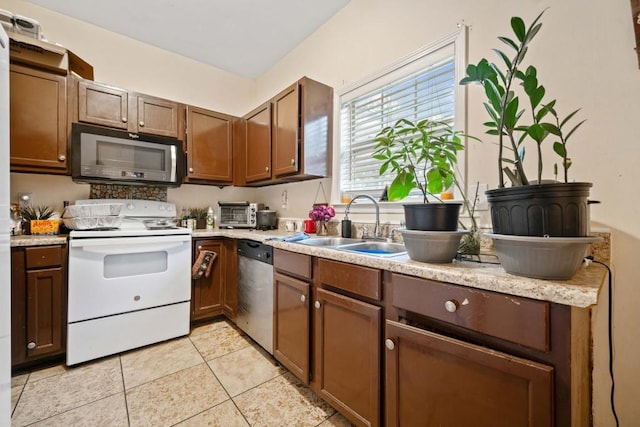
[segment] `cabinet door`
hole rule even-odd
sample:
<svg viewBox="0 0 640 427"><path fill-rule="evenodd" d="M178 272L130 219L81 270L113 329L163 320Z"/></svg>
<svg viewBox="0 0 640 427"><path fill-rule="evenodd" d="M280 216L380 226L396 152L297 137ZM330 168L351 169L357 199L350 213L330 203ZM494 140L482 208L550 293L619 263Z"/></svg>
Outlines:
<svg viewBox="0 0 640 427"><path fill-rule="evenodd" d="M195 107L187 106L187 179L207 180L213 182L231 184L233 180L233 171L232 167L233 157L232 143L233 117L223 114Z"/></svg>
<svg viewBox="0 0 640 427"><path fill-rule="evenodd" d="M271 103L267 102L246 116L245 155L245 178L246 182L252 182L271 178Z"/></svg>
<svg viewBox="0 0 640 427"><path fill-rule="evenodd" d="M273 102L274 107L273 114L273 136L272 140L273 148L273 172L276 177L293 174L299 172L300 146L299 132L300 128L299 101L299 85L295 83L276 96Z"/></svg>
<svg viewBox="0 0 640 427"><path fill-rule="evenodd" d="M63 304L64 291L61 267L27 272L27 314L26 318L27 330L27 358L45 355L50 355L64 351L62 334L64 321Z"/></svg>
<svg viewBox="0 0 640 427"><path fill-rule="evenodd" d="M387 427L402 426L437 426L441 425L464 426L551 426L553 421L552 397L553 367L515 357L489 349L387 320L386 325L386 423Z"/></svg>
<svg viewBox="0 0 640 427"><path fill-rule="evenodd" d="M318 394L337 408L356 425L369 426L380 426L380 362L381 308L322 289L318 289L314 300L314 388Z"/></svg>
<svg viewBox="0 0 640 427"><path fill-rule="evenodd" d="M104 85L90 81L83 80L78 82L78 118L80 122L84 122L127 130L128 128L128 92L125 90Z"/></svg>
<svg viewBox="0 0 640 427"><path fill-rule="evenodd" d="M309 385L310 375L310 315L309 311L310 291L310 284L276 272L274 278L274 357L303 382Z"/></svg>
<svg viewBox="0 0 640 427"><path fill-rule="evenodd" d="M68 166L67 157L67 138L66 77L14 65L10 66L10 155L11 171L22 171L45 172L57 174L66 174Z"/></svg>
<svg viewBox="0 0 640 427"><path fill-rule="evenodd" d="M206 319L222 314L222 294L224 275L225 270L224 263L224 246L222 240L196 240L194 243L195 247L193 251L195 261L201 251L206 250L214 252L218 255L213 263L209 276L207 277L203 275L200 279L193 280L192 303L192 321Z"/></svg>
<svg viewBox="0 0 640 427"><path fill-rule="evenodd" d="M178 103L167 100L139 94L137 97L137 131L141 133L145 133L176 138L178 138L179 108Z"/></svg>

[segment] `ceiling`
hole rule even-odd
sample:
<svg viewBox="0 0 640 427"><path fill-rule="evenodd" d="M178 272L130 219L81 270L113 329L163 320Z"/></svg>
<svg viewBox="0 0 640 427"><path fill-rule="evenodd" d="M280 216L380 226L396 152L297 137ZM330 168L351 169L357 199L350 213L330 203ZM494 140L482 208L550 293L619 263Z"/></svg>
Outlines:
<svg viewBox="0 0 640 427"><path fill-rule="evenodd" d="M28 0L29 2L62 14L216 67L242 77L253 79L262 74L345 6L351 0L116 0ZM47 28L42 30L47 35Z"/></svg>

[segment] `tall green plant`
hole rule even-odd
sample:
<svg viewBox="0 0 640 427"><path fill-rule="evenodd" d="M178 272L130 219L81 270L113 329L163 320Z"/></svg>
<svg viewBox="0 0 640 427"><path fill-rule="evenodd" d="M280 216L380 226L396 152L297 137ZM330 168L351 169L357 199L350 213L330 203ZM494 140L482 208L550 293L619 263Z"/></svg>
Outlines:
<svg viewBox="0 0 640 427"><path fill-rule="evenodd" d="M484 58L476 65L471 64L467 67L466 75L459 84L480 83L483 87L488 101L483 103L490 117L489 121L484 123L490 135L497 135L499 148L498 159L499 187L505 187L504 175L507 176L513 185L528 185L529 181L525 173L523 165L525 150L524 142L529 138L535 142L538 160L537 177L541 183L543 170L542 143L552 134L560 139L553 144L554 151L563 158L564 176L567 183L567 170L571 164L567 154L567 140L584 121L577 124L565 135L563 130L569 120L580 110L575 110L564 119L560 118L555 109L556 100L543 102L546 92L545 87L539 84L537 68L529 64L523 71L523 61L529 49L529 45L542 27L540 20L544 11L527 27L521 17L511 17L511 25L515 38L497 37L511 50L511 56L499 49L494 50L504 65L504 69ZM527 98L530 120L529 124L523 124L526 109L520 105L520 97L515 91L519 84ZM544 121L550 113L555 119L555 123ZM511 158L505 155L504 150L512 152ZM504 166L504 162L511 164L513 169Z"/></svg>
<svg viewBox="0 0 640 427"><path fill-rule="evenodd" d="M373 158L382 162L379 171L380 177L390 170L396 176L388 188L388 199L391 201L405 199L413 189L418 188L422 194L424 203L429 203L428 196L438 194L451 187L455 181L455 165L457 161L457 153L464 148L461 138L462 132L453 130L450 125L444 122L426 120L422 120L415 123L405 119L400 119L392 126L385 128L378 133L375 139L377 143L373 153Z"/></svg>

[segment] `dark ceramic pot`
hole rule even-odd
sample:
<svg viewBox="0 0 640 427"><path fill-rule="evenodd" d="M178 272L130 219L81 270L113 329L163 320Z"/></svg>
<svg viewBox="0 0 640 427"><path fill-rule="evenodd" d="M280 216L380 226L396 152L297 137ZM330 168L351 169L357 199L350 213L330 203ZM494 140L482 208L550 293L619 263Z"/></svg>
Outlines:
<svg viewBox="0 0 640 427"><path fill-rule="evenodd" d="M407 204L403 205L405 214L406 228L409 230L432 231L456 231L458 228L458 219L462 203L425 203L423 204Z"/></svg>
<svg viewBox="0 0 640 427"><path fill-rule="evenodd" d="M592 183L551 183L494 189L485 192L489 205L494 234L543 237L584 237L589 235L589 203L588 198Z"/></svg>

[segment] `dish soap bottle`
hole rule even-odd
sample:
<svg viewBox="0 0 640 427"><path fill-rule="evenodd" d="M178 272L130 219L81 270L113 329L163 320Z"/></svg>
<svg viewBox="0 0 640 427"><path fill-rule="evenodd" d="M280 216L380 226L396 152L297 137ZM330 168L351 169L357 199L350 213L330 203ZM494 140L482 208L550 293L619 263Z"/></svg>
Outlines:
<svg viewBox="0 0 640 427"><path fill-rule="evenodd" d="M209 230L213 230L214 228L214 215L213 211L211 207L209 207L207 212L206 223L206 229Z"/></svg>

